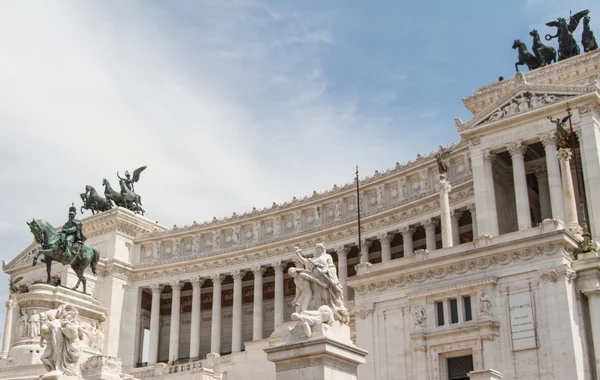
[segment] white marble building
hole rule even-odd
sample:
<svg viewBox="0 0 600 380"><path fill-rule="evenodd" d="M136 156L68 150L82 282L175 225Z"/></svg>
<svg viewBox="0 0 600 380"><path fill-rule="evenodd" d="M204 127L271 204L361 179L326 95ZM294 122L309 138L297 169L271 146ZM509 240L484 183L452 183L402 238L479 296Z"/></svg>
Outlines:
<svg viewBox="0 0 600 380"><path fill-rule="evenodd" d="M214 364L229 379L275 379L275 366L266 360L265 348L276 324L288 321L295 289L285 269L294 265L294 245L307 249L323 241L334 258L352 317L355 344L369 351L366 363L358 368L359 379L436 380L476 378L533 379L596 379L600 374L600 257L593 253L579 253L578 176L573 167L574 159L557 150L555 127L546 117L564 117L569 102L578 148L575 153L583 172L591 236L600 241L600 137L600 51L594 51L478 89L463 101L474 117L468 121L455 120L460 142L450 146L448 183L438 183L437 165L432 153L365 178L361 183L362 245L357 247L356 193L353 183L246 214L169 229L119 208L83 220L88 242L102 251L98 277L89 276L88 289L108 312L102 353L122 359L123 371L138 378L191 379L196 368L206 362L207 353L220 353ZM45 267L31 267L31 255L38 249L34 243L2 268L11 277L23 276L25 285L44 279ZM7 319L0 371L11 365L11 351L21 343L17 321L22 317L15 300L7 301ZM75 274L58 265L54 269L64 286L75 285Z"/></svg>

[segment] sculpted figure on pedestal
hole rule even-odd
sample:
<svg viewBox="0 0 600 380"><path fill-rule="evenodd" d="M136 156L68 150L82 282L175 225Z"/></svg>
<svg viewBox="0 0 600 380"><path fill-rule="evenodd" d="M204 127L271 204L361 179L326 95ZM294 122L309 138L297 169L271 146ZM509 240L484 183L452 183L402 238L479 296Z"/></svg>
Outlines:
<svg viewBox="0 0 600 380"><path fill-rule="evenodd" d="M479 309L482 314L490 314L492 310L492 306L490 297L485 291L481 290L479 294Z"/></svg>
<svg viewBox="0 0 600 380"><path fill-rule="evenodd" d="M37 313L37 310L33 310L32 314L29 318L28 325L29 325L28 332L30 337L38 337L40 334L40 314Z"/></svg>
<svg viewBox="0 0 600 380"><path fill-rule="evenodd" d="M29 317L26 311L23 311L21 317L17 320L16 333L17 338L26 337L29 335L28 332L29 328L28 327L28 321Z"/></svg>
<svg viewBox="0 0 600 380"><path fill-rule="evenodd" d="M581 19L588 15L589 10L583 10L569 17L569 24L566 19L561 17L554 21L546 23L547 26L556 27L558 32L553 36L548 33L544 38L549 41L554 38L558 38L559 49L558 54L558 60L560 61L580 54L580 49L575 40L573 34L578 26Z"/></svg>
<svg viewBox="0 0 600 380"><path fill-rule="evenodd" d="M584 52L592 51L597 49L598 47L594 34L589 25L590 19L589 15L583 18L584 30L582 36L582 44L584 48Z"/></svg>
<svg viewBox="0 0 600 380"><path fill-rule="evenodd" d="M78 281L72 290L76 290L81 283L83 283L83 292L86 293L86 279L84 276L84 272L87 267L91 267L92 273L96 275L96 265L99 259L99 252L97 248L84 244L85 238L82 232L81 222L73 217L76 215L76 208L72 205L69 210L69 219L63 227L60 233L49 223L44 220L33 220L28 224L36 242L41 244L41 249L36 252L33 259L33 267L37 264L38 259L40 255L44 256L42 261L46 263L47 278L46 283L50 283L52 278L51 273L52 261L57 261L65 265L69 265L78 277Z"/></svg>
<svg viewBox="0 0 600 380"><path fill-rule="evenodd" d="M298 326L302 326L306 334L310 336L310 326L320 323L332 323L336 320L347 324L349 320L349 314L344 304L343 299L342 287L337 276L337 272L331 256L326 253L324 244L316 244L315 249L315 255L311 258L306 257L299 248L296 248L297 260L307 269L299 268L291 268L287 271L293 278L299 292L293 304L300 308L291 318L298 321Z"/></svg>
<svg viewBox="0 0 600 380"><path fill-rule="evenodd" d="M56 371L68 376L74 376L78 375L79 369L77 365L81 354L81 346L80 341L83 337L83 333L78 318L78 312L76 308L70 305L63 304L56 309L45 312L48 321L41 328L40 345L44 348L44 342L48 343L41 358L42 363L49 372Z"/></svg>

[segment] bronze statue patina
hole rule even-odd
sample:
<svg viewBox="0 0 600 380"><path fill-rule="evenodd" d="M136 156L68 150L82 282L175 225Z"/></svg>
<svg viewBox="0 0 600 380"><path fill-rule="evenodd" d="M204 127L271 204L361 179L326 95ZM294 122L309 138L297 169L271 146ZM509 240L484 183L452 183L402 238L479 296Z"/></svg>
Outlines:
<svg viewBox="0 0 600 380"><path fill-rule="evenodd" d="M40 243L42 249L38 250L34 257L32 266L36 266L40 254L45 257L41 260L46 263L47 275L47 283L51 283L51 272L52 260L57 261L65 265L69 265L78 276L78 281L73 290L77 289L82 282L83 286L83 292L86 293L86 280L84 276L84 272L87 267L91 266L92 273L96 276L96 268L99 258L99 252L97 248L84 244L86 239L83 234L81 222L75 218L77 209L73 205L69 209L69 219L64 225L59 233L51 224L43 220L33 220L28 224L36 242Z"/></svg>
<svg viewBox="0 0 600 380"><path fill-rule="evenodd" d="M538 31L534 29L529 33L533 38L532 50L541 67L551 63L556 62L556 51L553 47L542 44Z"/></svg>
<svg viewBox="0 0 600 380"><path fill-rule="evenodd" d="M546 23L547 26L556 27L558 32L554 36L547 34L544 38L549 41L554 38L558 38L559 49L558 54L558 60L560 61L580 54L580 49L576 42L575 38L573 37L573 33L577 28L581 19L588 15L589 10L583 10L569 17L569 23L564 17L557 18L557 21L553 21Z"/></svg>
<svg viewBox="0 0 600 380"><path fill-rule="evenodd" d="M561 118L552 118L551 116L547 116L549 120L556 125L556 135L558 140L558 144L559 148L569 148L569 140L570 134L565 128L565 123L569 120L569 116Z"/></svg>
<svg viewBox="0 0 600 380"><path fill-rule="evenodd" d="M586 15L583 20L584 29L582 33L582 44L584 48L584 52L589 52L597 49L598 47L594 34L589 25L590 19L589 15Z"/></svg>
<svg viewBox="0 0 600 380"><path fill-rule="evenodd" d="M527 47L523 42L519 40L515 40L512 47L514 49L518 49L518 60L515 64L515 68L518 73L519 71L518 65L526 65L530 71L540 67L540 62L536 56L528 51Z"/></svg>
<svg viewBox="0 0 600 380"><path fill-rule="evenodd" d="M86 185L86 192L79 195L84 203L80 210L82 214L84 209L89 210L94 214L105 211L109 210L113 207L109 199L105 198L98 194L94 187Z"/></svg>
<svg viewBox="0 0 600 380"><path fill-rule="evenodd" d="M448 170L448 166L445 161L444 161L449 154L450 153L448 149L442 145L440 145L438 151L434 156L436 160L438 167L438 171L440 175L440 179L446 179Z"/></svg>
<svg viewBox="0 0 600 380"><path fill-rule="evenodd" d="M124 173L125 177L121 177L117 171L117 176L119 179L119 183L120 191L114 190L106 178L103 179L102 184L104 187L104 194L108 202L113 202L116 206L126 208L135 213L144 214L144 210L142 207L141 197L134 192L134 184L139 181L141 172L147 168L146 165L135 170L132 175L127 171Z"/></svg>

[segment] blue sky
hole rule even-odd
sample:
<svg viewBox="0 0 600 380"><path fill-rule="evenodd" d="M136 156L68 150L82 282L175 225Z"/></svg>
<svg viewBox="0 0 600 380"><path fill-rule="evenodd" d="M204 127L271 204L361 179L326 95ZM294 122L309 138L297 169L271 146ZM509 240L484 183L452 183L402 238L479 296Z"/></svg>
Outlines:
<svg viewBox="0 0 600 380"><path fill-rule="evenodd" d="M114 182L116 172L148 165L137 187L149 216L167 226L188 224L270 205L351 181L356 163L364 176L458 140L452 117L470 118L461 101L476 88L495 82L500 75L511 78L518 53L510 48L515 38L532 45L528 32L535 27L542 34L554 32L543 24L572 10L591 9L592 28L600 34L600 9L594 9L591 1L410 1L179 1L75 2L6 0L0 3L0 241L0 258L9 261L33 240L24 222L35 216L59 225L65 221L68 208L88 183L101 191L102 177ZM0 300L7 298L6 276L0 274Z"/></svg>

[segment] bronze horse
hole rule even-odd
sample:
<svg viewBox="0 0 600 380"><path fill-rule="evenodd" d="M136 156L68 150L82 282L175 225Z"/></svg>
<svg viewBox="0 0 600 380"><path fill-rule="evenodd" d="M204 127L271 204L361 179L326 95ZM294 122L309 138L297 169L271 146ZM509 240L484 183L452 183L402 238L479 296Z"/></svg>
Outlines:
<svg viewBox="0 0 600 380"><path fill-rule="evenodd" d="M512 47L514 49L518 49L518 54L519 60L515 64L515 68L518 73L519 71L518 65L526 65L530 71L540 67L540 61L536 57L536 56L529 52L525 44L519 40L515 40Z"/></svg>
<svg viewBox="0 0 600 380"><path fill-rule="evenodd" d="M542 66L556 62L556 51L553 47L542 44L538 31L535 29L529 33L533 38L533 42L532 49L534 54Z"/></svg>
<svg viewBox="0 0 600 380"><path fill-rule="evenodd" d="M78 278L77 284L71 289L76 290L83 283L83 293L86 293L86 279L83 272L90 266L92 272L96 277L96 266L99 260L99 251L97 248L81 243L74 244L73 250L79 250L80 254L80 258L76 260L71 265L72 256L66 252L64 242L60 233L49 223L44 220L33 220L27 223L34 237L36 242L41 244L41 249L37 251L34 257L32 266L35 266L40 255L44 255L43 261L46 263L47 277L46 283L51 283L51 274L52 260L57 261L65 265L69 265L76 274Z"/></svg>

